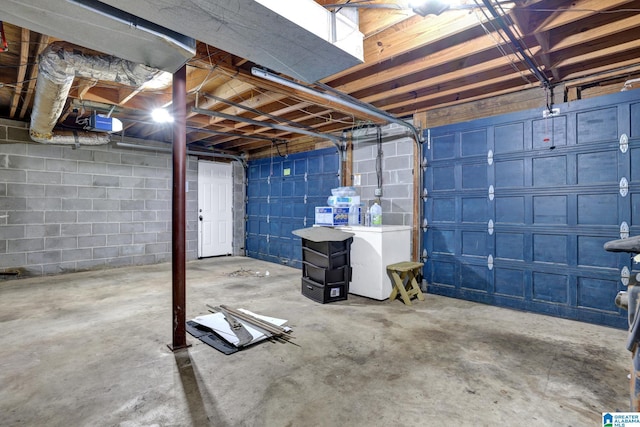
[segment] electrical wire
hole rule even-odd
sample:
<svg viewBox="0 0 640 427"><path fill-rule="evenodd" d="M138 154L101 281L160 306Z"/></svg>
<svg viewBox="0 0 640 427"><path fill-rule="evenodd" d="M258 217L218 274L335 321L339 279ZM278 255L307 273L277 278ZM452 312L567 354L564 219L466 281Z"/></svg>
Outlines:
<svg viewBox="0 0 640 427"><path fill-rule="evenodd" d="M503 9L502 4L498 1L496 1L496 6L500 13L505 18L507 22L506 22L509 27L513 27L515 33L519 40L519 42L524 49L528 52L529 58L540 71L541 66L536 60L534 55L526 44L524 40L524 35L520 30L519 26L515 25L509 14Z"/></svg>
<svg viewBox="0 0 640 427"><path fill-rule="evenodd" d="M9 50L7 41L4 29L4 25L3 21L0 21L0 28L1 48L1 52L5 52Z"/></svg>
<svg viewBox="0 0 640 427"><path fill-rule="evenodd" d="M289 153L288 146L288 141L282 142L281 141L280 145L284 145L286 151L284 155L280 153L279 146L277 142L276 141L272 141L273 145L274 145L279 156L283 158L287 158Z"/></svg>
<svg viewBox="0 0 640 427"><path fill-rule="evenodd" d="M496 47L503 57L507 59L512 68L516 71L527 84L532 84L533 82L527 78L527 76L516 64L511 58L512 55L520 59L520 63L522 60L511 45L510 41L506 39L500 30L494 25L491 17L486 12L483 7L479 2L479 0L474 0L478 8L476 12L476 16L480 25L487 35L493 39ZM487 21L492 27L493 31L489 30L483 21L478 15L478 10L481 11ZM495 37L493 33L497 33L502 40L502 44ZM511 55L507 52L503 46L507 46L511 51Z"/></svg>

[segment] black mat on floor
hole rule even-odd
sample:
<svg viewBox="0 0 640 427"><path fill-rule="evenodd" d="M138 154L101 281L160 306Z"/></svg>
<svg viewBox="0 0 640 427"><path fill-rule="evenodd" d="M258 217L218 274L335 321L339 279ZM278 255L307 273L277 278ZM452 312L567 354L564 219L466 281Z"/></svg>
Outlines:
<svg viewBox="0 0 640 427"><path fill-rule="evenodd" d="M232 354L239 351L239 349L225 340L221 338L210 329L193 321L186 321L186 331L193 336L206 344L227 355Z"/></svg>

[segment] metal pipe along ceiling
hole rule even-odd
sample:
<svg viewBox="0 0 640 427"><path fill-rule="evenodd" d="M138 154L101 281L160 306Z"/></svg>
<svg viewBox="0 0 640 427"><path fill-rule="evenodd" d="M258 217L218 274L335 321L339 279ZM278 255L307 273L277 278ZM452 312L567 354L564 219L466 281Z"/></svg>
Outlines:
<svg viewBox="0 0 640 427"><path fill-rule="evenodd" d="M423 139L419 132L413 125L391 115L382 110L380 110L373 106L362 102L346 94L340 92L330 87L319 82L315 83L321 86L325 89L333 92L336 96L323 92L319 91L256 67L252 67L251 71L253 75L312 95L320 97L330 102L339 104L351 109L359 111L365 114L371 115L389 123L394 123L407 128L412 132L416 142L422 142Z"/></svg>
<svg viewBox="0 0 640 427"><path fill-rule="evenodd" d="M240 162L244 166L246 162L245 161L242 156L224 153L202 151L192 150L187 150L186 154L190 155L194 155L207 157L222 158L231 159ZM116 142L117 147L159 152L172 153L172 149L170 148L158 147L134 144L130 143L122 142Z"/></svg>
<svg viewBox="0 0 640 427"><path fill-rule="evenodd" d="M29 132L32 141L49 144L98 145L109 143L109 134L85 132L67 132L54 134L53 130L61 115L75 77L114 82L137 87L156 76L159 70L140 64L107 55L91 55L82 53L82 48L63 42L54 42L43 51L39 58L39 70Z"/></svg>
<svg viewBox="0 0 640 427"><path fill-rule="evenodd" d="M205 115L222 118L228 120L252 124L258 126L262 126L284 131L289 132L306 135L329 140L333 142L341 156L339 163L338 177L340 181L342 177L342 145L341 147L342 138L330 134L315 132L300 128L282 125L274 123L257 121L249 118L231 115L219 112L197 108L192 108L192 112Z"/></svg>
<svg viewBox="0 0 640 427"><path fill-rule="evenodd" d="M330 134L315 132L300 128L282 125L274 123L257 121L252 119L239 116L235 116L215 111L196 108L192 108L192 112L205 115L212 116L234 121L252 124L258 126L268 127L279 130L321 138L330 140L335 143L341 141L341 138Z"/></svg>

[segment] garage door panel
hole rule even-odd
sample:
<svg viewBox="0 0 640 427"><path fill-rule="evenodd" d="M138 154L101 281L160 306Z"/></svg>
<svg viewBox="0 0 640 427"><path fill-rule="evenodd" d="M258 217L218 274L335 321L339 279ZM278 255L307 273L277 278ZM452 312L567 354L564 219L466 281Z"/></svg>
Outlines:
<svg viewBox="0 0 640 427"><path fill-rule="evenodd" d="M612 192L612 194L582 194L577 196L577 222L581 225L615 225L619 224L618 219L618 211L619 195Z"/></svg>
<svg viewBox="0 0 640 427"><path fill-rule="evenodd" d="M524 138L524 123L520 122L521 123L514 123L495 127L494 133L495 137L495 148L494 150L495 154L499 154L512 152L523 151L525 147Z"/></svg>
<svg viewBox="0 0 640 427"><path fill-rule="evenodd" d="M269 207L269 215L272 217L278 217L282 216L284 200L288 200L288 198L282 199L284 198L276 197L271 197L268 205Z"/></svg>
<svg viewBox="0 0 640 427"><path fill-rule="evenodd" d="M500 295L513 297L523 299L525 295L524 292L524 283L525 281L524 272L525 271L505 268L495 268L495 293Z"/></svg>
<svg viewBox="0 0 640 427"><path fill-rule="evenodd" d="M258 251L257 251L261 258L263 257L267 257L269 254L269 243L266 236L266 232L264 236L259 236L258 241Z"/></svg>
<svg viewBox="0 0 640 427"><path fill-rule="evenodd" d="M439 198L433 200L433 217L434 221L446 222L448 221L453 222L455 219L455 199L451 198Z"/></svg>
<svg viewBox="0 0 640 427"><path fill-rule="evenodd" d="M568 210L567 212L568 203L567 196L561 195L556 196L548 195L533 196L533 220L534 224L568 224Z"/></svg>
<svg viewBox="0 0 640 427"><path fill-rule="evenodd" d="M532 288L534 300L556 303L568 303L568 276L560 274L537 272L533 272Z"/></svg>
<svg viewBox="0 0 640 427"><path fill-rule="evenodd" d="M495 232L495 248L496 258L519 260L524 261L525 257L524 247L525 237L523 233Z"/></svg>
<svg viewBox="0 0 640 427"><path fill-rule="evenodd" d="M486 251L488 234L483 231L462 231L462 255L486 256Z"/></svg>
<svg viewBox="0 0 640 427"><path fill-rule="evenodd" d="M274 180L281 180L283 176L283 169L291 167L292 162L286 159L278 158L278 161L270 162L270 175L273 179L272 180L272 185Z"/></svg>
<svg viewBox="0 0 640 427"><path fill-rule="evenodd" d="M548 149L551 147L561 147L567 145L567 120L566 116L561 116L543 119L533 120L532 127L532 143L533 149Z"/></svg>
<svg viewBox="0 0 640 427"><path fill-rule="evenodd" d="M266 216L264 217L258 217L259 223L259 234L263 235L265 236L269 234L270 232L271 227L269 222L267 222L267 220Z"/></svg>
<svg viewBox="0 0 640 427"><path fill-rule="evenodd" d="M271 179L269 185L270 185L269 189L269 193L272 198L275 197L279 196L283 194L283 187L285 186L285 182L286 181L281 178L273 178L275 179ZM284 193L287 194L289 193Z"/></svg>
<svg viewBox="0 0 640 427"><path fill-rule="evenodd" d="M269 226L268 231L269 229L268 234L272 236L280 236L281 234L281 220L278 218L270 218L268 221Z"/></svg>
<svg viewBox="0 0 640 427"><path fill-rule="evenodd" d="M295 203L294 202L294 198L283 198L281 204L281 208L280 213L290 213L294 211L294 207Z"/></svg>
<svg viewBox="0 0 640 427"><path fill-rule="evenodd" d="M496 197L495 200L496 224L500 223L525 224L525 198L521 196L515 196L513 197Z"/></svg>
<svg viewBox="0 0 640 427"><path fill-rule="evenodd" d="M259 239L257 234L253 235L248 235L246 240L247 248L246 252L247 256L255 258L258 258L259 255L258 250L259 243Z"/></svg>
<svg viewBox="0 0 640 427"><path fill-rule="evenodd" d="M488 292L488 271L486 265L476 265L468 263L460 263L460 280L461 288L482 292Z"/></svg>
<svg viewBox="0 0 640 427"><path fill-rule="evenodd" d="M259 232L259 224L260 224L256 217L246 221L246 229L248 233L254 234L258 234Z"/></svg>
<svg viewBox="0 0 640 427"><path fill-rule="evenodd" d="M261 179L258 184L259 197L265 194L269 194L268 193L270 189L270 186L268 182L262 179Z"/></svg>
<svg viewBox="0 0 640 427"><path fill-rule="evenodd" d="M640 225L640 194L632 194L631 196L632 208L631 216L632 226L636 226Z"/></svg>
<svg viewBox="0 0 640 427"><path fill-rule="evenodd" d="M487 172L485 164L467 164L462 166L462 189L470 189L487 188Z"/></svg>
<svg viewBox="0 0 640 427"><path fill-rule="evenodd" d="M617 183L618 167L617 153L614 151L601 151L593 153L577 154L578 182L581 185L592 184Z"/></svg>
<svg viewBox="0 0 640 427"><path fill-rule="evenodd" d="M450 261L433 260L433 265L434 267L432 271L431 281L438 284L453 287L455 287L458 281L456 275L456 267L454 262Z"/></svg>
<svg viewBox="0 0 640 427"><path fill-rule="evenodd" d="M270 212L270 208L269 203L265 200L267 199L260 199L256 202L258 203L259 211L259 215L266 217Z"/></svg>
<svg viewBox="0 0 640 427"><path fill-rule="evenodd" d="M260 165L251 165L247 168L248 170L247 175L248 179L250 179L254 180L260 178Z"/></svg>
<svg viewBox="0 0 640 427"><path fill-rule="evenodd" d="M461 133L461 151L463 157L474 156L479 156L477 155L485 156L487 151L486 147L487 137L486 129L477 129L475 130L469 131Z"/></svg>
<svg viewBox="0 0 640 427"><path fill-rule="evenodd" d="M288 180L281 183L281 194L290 195L294 194L294 181L290 180ZM269 189L266 189L266 190L268 194Z"/></svg>
<svg viewBox="0 0 640 427"><path fill-rule="evenodd" d="M293 184L293 189L292 196L303 197L309 191L311 190L307 185L303 177L296 177L290 180ZM316 184L316 181L312 179L312 183ZM325 187L320 187L323 188Z"/></svg>
<svg viewBox="0 0 640 427"><path fill-rule="evenodd" d="M296 229L296 225L297 221L292 218L283 218L281 222L281 236L287 239L287 246L290 247L291 245L291 240L298 240L292 233L293 230ZM284 236L292 236L289 238Z"/></svg>
<svg viewBox="0 0 640 427"><path fill-rule="evenodd" d="M640 148L636 147L631 147L629 151L630 151L631 163L631 181L637 183L640 181Z"/></svg>
<svg viewBox="0 0 640 427"><path fill-rule="evenodd" d="M605 251L603 249L604 244L611 239L607 237L597 236L581 235L577 237L577 264L580 266L592 266L616 269L618 265L618 255L614 253Z"/></svg>
<svg viewBox="0 0 640 427"><path fill-rule="evenodd" d="M263 179L267 179L271 174L271 164L264 162L259 167L259 178Z"/></svg>
<svg viewBox="0 0 640 427"><path fill-rule="evenodd" d="M314 157L306 159L307 165L307 172L312 175L321 174L323 170L323 160L322 156L314 156Z"/></svg>
<svg viewBox="0 0 640 427"><path fill-rule="evenodd" d="M534 234L533 237L533 260L537 262L542 262L560 264L568 264L567 244L568 242L568 237L564 235Z"/></svg>
<svg viewBox="0 0 640 427"><path fill-rule="evenodd" d="M302 201L295 201L293 204L293 217L296 218L303 218L307 216L307 205Z"/></svg>
<svg viewBox="0 0 640 427"><path fill-rule="evenodd" d="M433 191L444 190L450 190L455 189L455 167L439 167L432 169L433 179Z"/></svg>
<svg viewBox="0 0 640 427"><path fill-rule="evenodd" d="M505 188L520 188L524 186L525 166L524 160L520 159L516 160L500 161L495 162L495 185L496 189Z"/></svg>
<svg viewBox="0 0 640 427"><path fill-rule="evenodd" d="M488 216L488 205L486 197L464 197L462 200L462 222L469 223L486 223Z"/></svg>
<svg viewBox="0 0 640 427"><path fill-rule="evenodd" d="M247 196L250 197L258 197L260 194L260 185L259 181L254 181L247 185ZM258 168L254 168L255 170L259 170Z"/></svg>
<svg viewBox="0 0 640 427"><path fill-rule="evenodd" d="M307 165L308 163L306 159L297 159L293 161L293 170L292 172L293 176L304 176L305 173L307 173Z"/></svg>
<svg viewBox="0 0 640 427"><path fill-rule="evenodd" d="M577 112L577 122L576 131L578 144L591 143L595 142L617 140L618 119L616 106L581 112Z"/></svg>
<svg viewBox="0 0 640 427"><path fill-rule="evenodd" d="M432 140L433 147L432 154L434 160L448 159L452 159L456 157L457 150L456 149L456 138L455 134L448 134L435 137Z"/></svg>
<svg viewBox="0 0 640 427"><path fill-rule="evenodd" d="M306 187L308 196L315 197L325 198L321 206L327 206L327 199L331 194L331 188L337 187L338 178L335 176L328 175L321 175L308 180Z"/></svg>
<svg viewBox="0 0 640 427"><path fill-rule="evenodd" d="M433 236L433 252L448 254L455 254L455 242L456 242L454 230L444 230L440 230L434 231Z"/></svg>
<svg viewBox="0 0 640 427"><path fill-rule="evenodd" d="M533 183L535 187L544 187L563 186L567 185L567 160L566 156L552 156L554 157L533 158Z"/></svg>
<svg viewBox="0 0 640 427"><path fill-rule="evenodd" d="M247 215L252 216L258 216L259 214L259 204L255 203L257 204L252 204L251 206L247 206Z"/></svg>
<svg viewBox="0 0 640 427"><path fill-rule="evenodd" d="M604 311L613 314L619 314L620 310L616 306L614 302L618 291L617 281L598 279L586 277L578 277L577 296L577 306Z"/></svg>
<svg viewBox="0 0 640 427"><path fill-rule="evenodd" d="M630 106L630 130L631 128L630 136L633 138L640 138L640 103L632 103Z"/></svg>

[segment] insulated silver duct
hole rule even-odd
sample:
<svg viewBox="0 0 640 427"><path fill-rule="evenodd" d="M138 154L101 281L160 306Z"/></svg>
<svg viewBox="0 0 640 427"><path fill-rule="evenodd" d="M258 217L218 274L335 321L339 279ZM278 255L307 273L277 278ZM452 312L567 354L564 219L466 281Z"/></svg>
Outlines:
<svg viewBox="0 0 640 427"><path fill-rule="evenodd" d="M110 139L109 134L88 132L61 132L54 134L53 129L57 123L62 113L73 82L75 77L114 82L137 87L150 80L158 74L159 70L109 55L103 55L89 54L80 47L64 42L54 42L43 51L39 59L39 70L33 107L31 116L30 133L31 139L36 142L49 144L84 145L100 145L108 143Z"/></svg>

